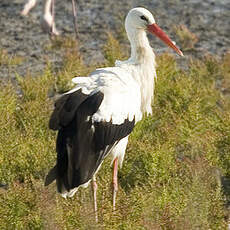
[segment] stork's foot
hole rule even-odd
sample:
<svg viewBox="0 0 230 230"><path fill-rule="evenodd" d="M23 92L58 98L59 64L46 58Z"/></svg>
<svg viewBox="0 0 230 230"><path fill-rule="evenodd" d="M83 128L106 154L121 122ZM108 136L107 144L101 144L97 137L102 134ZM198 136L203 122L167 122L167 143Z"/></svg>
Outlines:
<svg viewBox="0 0 230 230"><path fill-rule="evenodd" d="M59 36L60 35L60 31L57 30L55 25L52 30L51 28L51 35L55 36Z"/></svg>
<svg viewBox="0 0 230 230"><path fill-rule="evenodd" d="M27 16L29 12L29 11L24 8L20 13L22 16Z"/></svg>
<svg viewBox="0 0 230 230"><path fill-rule="evenodd" d="M52 36L56 36L60 35L60 32L56 29L55 22L53 26L52 24L52 20L50 20L46 18L42 18L41 21L41 27L44 32L50 34Z"/></svg>

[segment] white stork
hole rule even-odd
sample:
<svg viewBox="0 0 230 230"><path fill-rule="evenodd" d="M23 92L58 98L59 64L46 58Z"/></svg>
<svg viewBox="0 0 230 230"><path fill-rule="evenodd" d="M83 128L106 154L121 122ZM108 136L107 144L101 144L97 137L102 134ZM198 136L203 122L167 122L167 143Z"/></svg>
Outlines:
<svg viewBox="0 0 230 230"><path fill-rule="evenodd" d="M43 13L41 19L41 26L44 31L45 32L50 34L51 35L58 35L61 33L56 29L55 20L55 7L54 9L55 4L55 0L42 0L44 1L43 6ZM28 1L24 6L23 10L21 11L21 15L26 16L27 16L30 10L36 6L37 0L28 0ZM77 36L76 16L76 11L75 0L72 0L72 4L73 16L74 23L76 36Z"/></svg>
<svg viewBox="0 0 230 230"><path fill-rule="evenodd" d="M111 156L113 165L113 209L115 209L115 200L118 189L117 175L118 169L118 163L121 168L124 157L129 135L132 131L136 123L142 119L143 115L152 113L151 104L154 92L154 82L156 78L156 69L155 56L146 36L146 31L148 31L156 36L182 56L183 54L160 28L155 22L153 15L145 8L138 7L130 10L125 21L125 26L128 37L131 44L131 57L125 61L116 61L115 67L110 67L97 69L87 77L77 77L72 80L76 85L76 87L63 95L55 104L55 108L50 118L49 127L54 130L58 130L56 147L57 155L57 163L46 177L45 186L56 180L57 188L58 192L64 197L72 197L80 186L86 187L92 180L95 213L97 213L96 192L97 187L95 177L102 163L107 156Z"/></svg>

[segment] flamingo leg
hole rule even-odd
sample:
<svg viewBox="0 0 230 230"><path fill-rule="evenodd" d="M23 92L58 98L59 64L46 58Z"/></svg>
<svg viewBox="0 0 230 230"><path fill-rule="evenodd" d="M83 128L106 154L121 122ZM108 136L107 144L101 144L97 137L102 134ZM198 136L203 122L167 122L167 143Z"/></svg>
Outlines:
<svg viewBox="0 0 230 230"><path fill-rule="evenodd" d="M118 158L115 158L114 162L113 175L112 181L113 187L113 211L115 211L116 200L116 196L118 189L118 181L117 177L118 171Z"/></svg>
<svg viewBox="0 0 230 230"><path fill-rule="evenodd" d="M93 198L94 205L95 219L96 223L98 222L98 218L97 207L97 195L96 197L97 189L97 185L95 176L93 176L92 180L92 184Z"/></svg>

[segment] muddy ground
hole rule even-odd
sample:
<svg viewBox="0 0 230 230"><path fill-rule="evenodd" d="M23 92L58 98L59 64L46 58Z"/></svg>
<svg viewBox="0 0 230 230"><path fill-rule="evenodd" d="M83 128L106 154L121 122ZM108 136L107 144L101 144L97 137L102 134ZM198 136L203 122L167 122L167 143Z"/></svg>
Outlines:
<svg viewBox="0 0 230 230"><path fill-rule="evenodd" d="M111 30L114 34L122 32L124 18L128 11L133 7L142 5L152 11L158 24L178 43L173 26L183 24L198 36L199 40L195 47L195 51L191 53L184 53L187 57L191 55L201 56L208 52L218 56L222 55L230 49L230 0L166 0L150 1L144 0L140 1L134 0L127 1L123 0L119 1L109 0L77 0L77 8L80 49L87 64L96 62L99 63L103 61L103 56L101 52L102 47L106 39L106 32ZM10 78L15 76L15 72L24 75L29 72L35 75L43 70L47 59L51 60L56 66L60 65L61 57L61 53L50 51L45 48L50 41L48 35L44 34L40 26L40 18L42 10L42 0L38 0L38 4L30 13L28 17L22 17L20 13L26 0L0 0L0 49L4 49L11 55L17 55L25 57L25 61L20 65L13 67L10 72L5 66L0 66L0 77ZM71 1L56 0L56 25L58 29L63 35L74 36L73 27ZM154 49L157 54L165 51L169 51L159 40L151 36L150 40ZM124 38L124 44L128 46L128 42Z"/></svg>

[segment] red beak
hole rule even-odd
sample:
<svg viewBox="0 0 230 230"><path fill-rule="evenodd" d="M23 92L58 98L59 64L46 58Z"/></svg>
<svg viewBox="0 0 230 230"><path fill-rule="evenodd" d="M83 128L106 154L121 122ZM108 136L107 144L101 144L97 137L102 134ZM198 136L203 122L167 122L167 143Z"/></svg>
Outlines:
<svg viewBox="0 0 230 230"><path fill-rule="evenodd" d="M165 33L157 24L154 23L150 25L149 24L147 28L149 32L155 35L159 38L166 44L177 52L180 56L184 56L181 50L175 46L173 42L171 40Z"/></svg>

